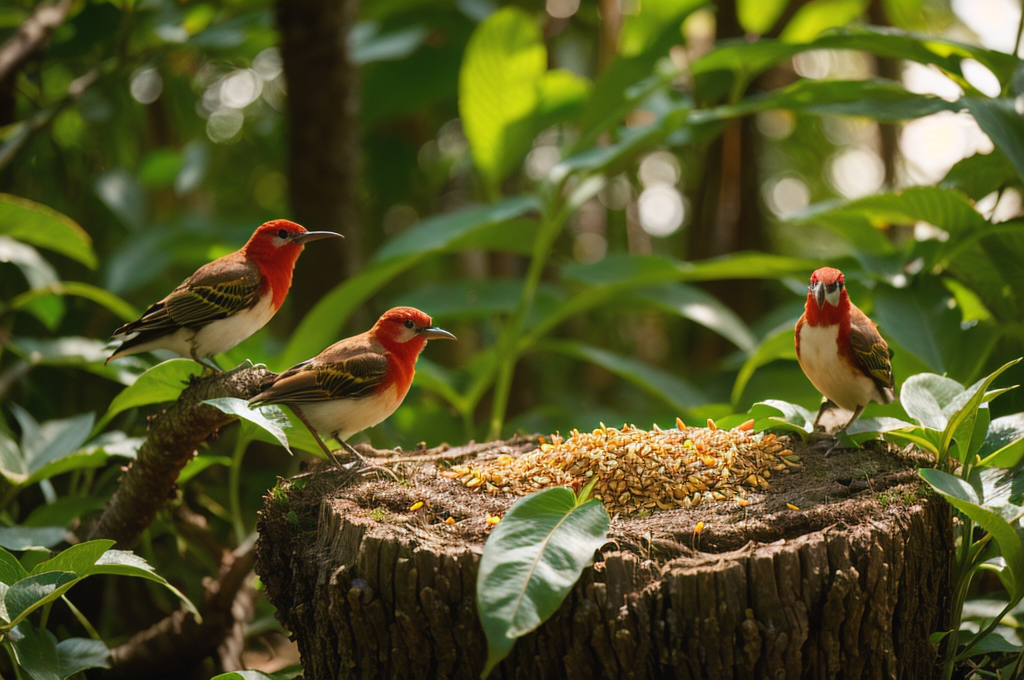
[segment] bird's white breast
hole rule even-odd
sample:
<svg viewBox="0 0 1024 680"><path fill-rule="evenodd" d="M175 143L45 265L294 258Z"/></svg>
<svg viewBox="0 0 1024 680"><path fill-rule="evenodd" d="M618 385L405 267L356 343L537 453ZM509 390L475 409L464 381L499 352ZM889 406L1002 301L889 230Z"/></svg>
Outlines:
<svg viewBox="0 0 1024 680"><path fill-rule="evenodd" d="M873 401L878 401L878 391L873 381L842 358L839 354L837 339L840 325L822 326L812 326L805 324L800 327L799 343L800 351L798 359L802 369L812 383L822 394L842 408L852 411Z"/></svg>
<svg viewBox="0 0 1024 680"><path fill-rule="evenodd" d="M272 296L268 290L255 305L221 320L213 321L194 333L193 344L199 357L209 357L229 350L253 334L267 323L277 311L272 304Z"/></svg>
<svg viewBox="0 0 1024 680"><path fill-rule="evenodd" d="M365 397L332 400L320 402L296 404L310 423L319 433L332 436L336 433L339 440L344 441L353 434L378 424L395 412L402 401L398 394L396 385L382 391Z"/></svg>

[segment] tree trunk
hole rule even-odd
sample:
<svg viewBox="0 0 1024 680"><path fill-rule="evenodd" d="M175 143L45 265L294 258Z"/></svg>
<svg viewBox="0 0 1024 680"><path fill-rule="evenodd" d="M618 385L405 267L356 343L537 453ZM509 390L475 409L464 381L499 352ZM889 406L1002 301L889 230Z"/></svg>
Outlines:
<svg viewBox="0 0 1024 680"><path fill-rule="evenodd" d="M883 449L842 452L829 457L798 447L805 465L793 474L773 476L770 488L744 508L729 500L686 510L657 511L647 517L615 516L608 542L552 619L517 642L510 656L494 671L493 678L932 678L936 652L927 637L945 624L953 549L951 511L941 499L925 491L910 458ZM398 465L401 484L320 468L307 476L303 485L287 482L268 496L261 515L257 569L280 619L298 640L306 680L346 678L478 678L488 647L476 613L475 584L478 561L488 530L485 514L504 512L516 498L475 492L438 475L433 462ZM534 444L514 440L492 444L484 456L529 450Z"/></svg>
<svg viewBox="0 0 1024 680"><path fill-rule="evenodd" d="M304 253L302 265L296 268L291 299L295 319L301 318L326 291L359 269L361 238L359 198L360 151L358 129L359 95L359 72L349 58L348 37L355 20L358 4L356 0L278 0L277 21L281 36L280 46L288 94L287 98L289 149L289 198L296 221L312 230L334 230L346 236L343 242L328 241Z"/></svg>

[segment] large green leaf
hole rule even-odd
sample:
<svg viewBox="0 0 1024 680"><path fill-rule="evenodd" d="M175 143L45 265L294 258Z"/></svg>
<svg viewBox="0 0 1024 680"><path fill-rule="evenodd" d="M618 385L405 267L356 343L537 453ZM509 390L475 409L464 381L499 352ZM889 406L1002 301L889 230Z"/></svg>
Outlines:
<svg viewBox="0 0 1024 680"><path fill-rule="evenodd" d="M58 281L42 287L34 288L14 298L10 303L10 308L16 310L28 307L38 302L45 296L73 296L89 300L98 304L105 308L123 321L130 321L139 317L137 309L113 293L93 285L75 281Z"/></svg>
<svg viewBox="0 0 1024 680"><path fill-rule="evenodd" d="M10 632L10 643L19 667L33 680L64 680L66 676L62 672L56 637L48 630L40 630L34 627L27 622L22 622Z"/></svg>
<svg viewBox="0 0 1024 680"><path fill-rule="evenodd" d="M43 205L22 198L0 193L0 235L7 235L19 241L57 252L94 269L98 263L90 237L79 225L69 218Z"/></svg>
<svg viewBox="0 0 1024 680"><path fill-rule="evenodd" d="M707 404L707 398L695 387L686 381L667 372L663 369L645 363L632 357L615 354L606 350L570 340L547 340L538 344L537 348L543 351L552 351L593 363L626 380L652 395L662 400L676 410L682 412Z"/></svg>
<svg viewBox="0 0 1024 680"><path fill-rule="evenodd" d="M717 333L732 342L743 351L750 351L757 345L757 339L743 321L730 309L713 296L698 288L684 284L670 284L637 290L627 296L627 303L631 305L638 304L651 305L695 322Z"/></svg>
<svg viewBox="0 0 1024 680"><path fill-rule="evenodd" d="M155 582L165 587L177 596L186 610L198 616L198 611L190 600L180 591L155 572L152 566L147 563L145 559L134 554L130 551L116 550L111 549L106 551L92 566L80 573L81 578L97 574L130 576Z"/></svg>
<svg viewBox="0 0 1024 680"><path fill-rule="evenodd" d="M982 507L982 501L973 487L964 480L937 469L921 469L918 474L936 491L943 496L956 508L965 515L969 517L994 537L1006 562L1012 576L1013 587L1010 592L1011 597L1018 600L1024 588L1024 544L1014 527L1019 521L1020 508L1012 505L1004 505L993 508Z"/></svg>
<svg viewBox="0 0 1024 680"><path fill-rule="evenodd" d="M478 614L488 640L488 658L481 676L485 677L510 651L517 638L535 629L555 612L605 540L609 526L608 514L600 501L592 500L579 504L570 488L556 487L538 492L517 501L494 529L485 544L478 568L476 592Z"/></svg>
<svg viewBox="0 0 1024 680"><path fill-rule="evenodd" d="M963 101L982 129L992 140L995 145L1008 156L1014 165L1019 176L1024 178L1024 118L1015 107L1015 100L1008 98L989 99L968 97Z"/></svg>
<svg viewBox="0 0 1024 680"><path fill-rule="evenodd" d="M813 40L826 30L848 24L860 17L869 4L867 0L811 0L799 8L780 35L782 41L792 43L803 43Z"/></svg>
<svg viewBox="0 0 1024 680"><path fill-rule="evenodd" d="M59 597L71 587L78 578L75 573L67 571L51 571L43 573L31 575L11 585L4 597L4 601L11 623L15 624L35 609Z"/></svg>
<svg viewBox="0 0 1024 680"><path fill-rule="evenodd" d="M902 385L900 397L901 404L908 415L923 426L934 430L943 431L948 423L948 415L943 411L957 395L963 393L964 387L956 381L940 375L924 373L909 377Z"/></svg>
<svg viewBox="0 0 1024 680"><path fill-rule="evenodd" d="M959 441L960 461L964 462L969 454L980 448L989 423L987 408L982 421L981 433L975 434L975 424L979 417L979 410L988 397L987 390L997 377L1021 359L1016 359L1005 364L954 397L942 411L949 419L943 434L942 445L943 450L950 446L955 437ZM970 443L977 438L977 443L971 448Z"/></svg>
<svg viewBox="0 0 1024 680"><path fill-rule="evenodd" d="M72 572L80 574L90 569L103 554L117 542L111 540L101 539L80 543L68 548L52 558L37 565L32 571L33 575L47 572L58 571Z"/></svg>
<svg viewBox="0 0 1024 680"><path fill-rule="evenodd" d="M281 408L275 405L265 405L251 408L246 400L228 397L205 400L203 403L214 407L226 414L237 417L254 425L272 435L290 454L292 453L285 430L291 427L291 423L287 416Z"/></svg>
<svg viewBox="0 0 1024 680"><path fill-rule="evenodd" d="M355 309L395 277L431 255L461 248L479 246L479 237L489 231L503 229L516 219L539 209L539 202L535 196L518 196L492 204L468 207L457 212L431 217L415 225L387 243L376 253L368 267L326 293L302 320L292 335L284 352L278 360L279 368L286 368L317 354L338 339L339 332Z"/></svg>
<svg viewBox="0 0 1024 680"><path fill-rule="evenodd" d="M69 638L57 643L57 649L62 677L67 678L75 674L90 668L110 668L110 651L102 640L96 640L85 638Z"/></svg>
<svg viewBox="0 0 1024 680"><path fill-rule="evenodd" d="M540 31L532 17L518 8L507 7L494 13L478 26L468 43L459 76L459 110L475 164L488 183L497 191L497 185L521 159L529 147L535 129L531 119L539 102L541 82L547 68L547 55Z"/></svg>
<svg viewBox="0 0 1024 680"><path fill-rule="evenodd" d="M736 7L738 20L742 28L749 33L762 34L768 33L774 26L789 4L788 0L736 0Z"/></svg>
<svg viewBox="0 0 1024 680"><path fill-rule="evenodd" d="M1021 178L1009 157L998 148L987 154L977 153L958 162L951 168L940 184L942 188L957 190L972 200L976 201L1005 186L1020 186Z"/></svg>
<svg viewBox="0 0 1024 680"><path fill-rule="evenodd" d="M160 363L141 374L135 382L125 388L114 398L106 412L95 426L94 432L98 432L117 415L131 408L176 400L187 385L191 377L200 373L202 369L200 365L190 359L172 359Z"/></svg>
<svg viewBox="0 0 1024 680"><path fill-rule="evenodd" d="M978 452L982 460L980 465L1004 468L1016 468L1024 458L1024 412L993 419L989 426L985 440Z"/></svg>
<svg viewBox="0 0 1024 680"><path fill-rule="evenodd" d="M24 567L14 556L6 550L0 548L0 582L8 586L29 575L28 571Z"/></svg>
<svg viewBox="0 0 1024 680"><path fill-rule="evenodd" d="M752 42L741 39L720 42L717 48L694 62L691 67L696 81L698 97L705 102L714 102L731 92L735 101L753 79L776 64L802 51L822 49L845 49L865 51L881 57L914 61L925 64L934 64L964 86L970 87L961 71L961 61L966 58L976 59L991 70L1003 84L1008 83L1019 62L1012 55L930 36L919 36L896 29L876 27L847 27L840 30L831 31L810 42L796 44L764 39Z"/></svg>
<svg viewBox="0 0 1024 680"><path fill-rule="evenodd" d="M9 550L23 551L28 550L41 550L50 549L65 540L70 536L63 526L39 526L29 527L21 525L20 526L4 527L0 528L0 546Z"/></svg>

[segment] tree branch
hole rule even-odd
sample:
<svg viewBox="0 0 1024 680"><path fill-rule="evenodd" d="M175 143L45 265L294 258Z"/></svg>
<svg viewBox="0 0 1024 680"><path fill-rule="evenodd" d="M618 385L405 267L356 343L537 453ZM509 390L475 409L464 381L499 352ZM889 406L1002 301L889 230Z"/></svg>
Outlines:
<svg viewBox="0 0 1024 680"><path fill-rule="evenodd" d="M178 473L195 455L197 447L217 431L235 420L235 418L201 402L213 398L224 397L249 398L258 392L260 384L273 374L263 368L250 368L229 374L220 373L193 379L174 405L149 418L147 438L140 449L136 460L129 464L116 490L89 534L89 539L114 539L122 550L132 548L167 500L173 496Z"/></svg>
<svg viewBox="0 0 1024 680"><path fill-rule="evenodd" d="M236 613L251 617L254 592L248 584L255 561L254 541L249 541L232 553L225 553L219 577L205 582L203 601L199 608L203 618L201 623L184 610L176 611L148 629L137 634L123 644L111 650L111 669L104 677L138 679L152 676L169 677L185 671L215 653L239 622Z"/></svg>
<svg viewBox="0 0 1024 680"><path fill-rule="evenodd" d="M37 7L32 15L21 24L15 34L0 46L0 125L5 125L13 121L13 99L12 94L16 73L27 61L44 49L51 35L64 21L73 4L73 0L60 0L51 4L43 4Z"/></svg>

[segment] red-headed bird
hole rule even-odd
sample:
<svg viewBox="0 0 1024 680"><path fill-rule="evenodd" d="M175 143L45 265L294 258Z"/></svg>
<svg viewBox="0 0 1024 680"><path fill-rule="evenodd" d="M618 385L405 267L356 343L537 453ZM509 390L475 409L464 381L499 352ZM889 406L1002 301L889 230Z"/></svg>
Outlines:
<svg viewBox="0 0 1024 680"><path fill-rule="evenodd" d="M171 350L219 371L212 357L231 349L263 327L281 307L291 286L293 268L306 243L342 235L324 231L311 232L291 221L281 219L263 223L241 249L202 266L163 299L149 307L138 320L125 324L114 332L112 339L124 341L106 361L158 349Z"/></svg>
<svg viewBox="0 0 1024 680"><path fill-rule="evenodd" d="M430 316L419 310L408 307L398 307L386 311L369 331L337 342L313 358L296 365L261 386L261 392L249 400L250 406L261 404L282 404L290 406L313 433L323 450L333 459L333 454L320 437L321 433L334 438L352 453L359 456L345 441L351 435L378 424L391 415L403 401L413 380L416 360L430 339L457 339L449 332L433 326Z"/></svg>
<svg viewBox="0 0 1024 680"><path fill-rule="evenodd" d="M894 378L891 363L891 351L871 320L849 300L842 272L829 266L815 270L810 279L804 313L797 322L795 330L796 353L800 366L813 385L833 404L853 412L853 416L838 433L837 439L861 413L866 405L873 401L883 404L894 402ZM815 426L829 403L824 401L815 421Z"/></svg>

